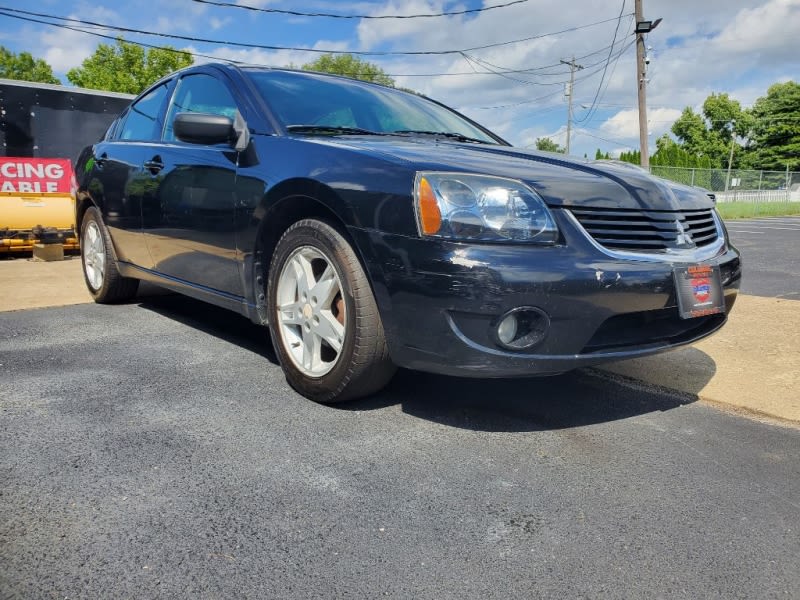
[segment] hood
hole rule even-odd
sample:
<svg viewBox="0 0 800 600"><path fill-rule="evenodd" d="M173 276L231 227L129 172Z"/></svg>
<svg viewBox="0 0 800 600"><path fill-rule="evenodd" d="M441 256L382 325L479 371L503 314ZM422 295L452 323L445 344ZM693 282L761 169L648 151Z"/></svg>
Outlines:
<svg viewBox="0 0 800 600"><path fill-rule="evenodd" d="M673 210L700 209L714 207L713 202L702 189L685 186L653 176L637 166L626 163L588 160L504 146L460 143L426 138L384 137L339 137L335 138L305 138L310 141L344 147L402 162L418 170L461 171L513 178L523 181L536 190L549 206L574 206L616 209Z"/></svg>

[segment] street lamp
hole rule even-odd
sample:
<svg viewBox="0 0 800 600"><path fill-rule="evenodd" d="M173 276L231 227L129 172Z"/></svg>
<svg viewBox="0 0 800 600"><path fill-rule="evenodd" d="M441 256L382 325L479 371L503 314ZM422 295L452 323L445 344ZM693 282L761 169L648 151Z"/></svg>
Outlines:
<svg viewBox="0 0 800 600"><path fill-rule="evenodd" d="M659 18L654 21L647 20L637 21L636 25L635 34L643 34L648 33L655 29L659 25L663 18Z"/></svg>

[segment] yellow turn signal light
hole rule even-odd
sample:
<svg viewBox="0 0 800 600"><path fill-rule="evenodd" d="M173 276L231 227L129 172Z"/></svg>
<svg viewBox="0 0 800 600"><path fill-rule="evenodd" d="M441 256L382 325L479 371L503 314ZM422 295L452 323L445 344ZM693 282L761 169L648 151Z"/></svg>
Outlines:
<svg viewBox="0 0 800 600"><path fill-rule="evenodd" d="M442 223L442 216L433 190L429 182L424 177L419 180L419 216L421 229L423 234L430 235L436 234L440 230Z"/></svg>

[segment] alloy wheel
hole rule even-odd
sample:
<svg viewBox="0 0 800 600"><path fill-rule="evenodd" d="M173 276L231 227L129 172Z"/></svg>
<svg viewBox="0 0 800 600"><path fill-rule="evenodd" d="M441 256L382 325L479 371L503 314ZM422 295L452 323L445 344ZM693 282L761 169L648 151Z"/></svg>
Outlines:
<svg viewBox="0 0 800 600"><path fill-rule="evenodd" d="M306 376L317 378L325 375L335 366L341 353L346 334L345 306L340 278L330 259L317 248L310 246L302 246L293 251L282 267L277 285L277 320L280 331L280 340L293 363Z"/></svg>
<svg viewBox="0 0 800 600"><path fill-rule="evenodd" d="M106 256L105 248L101 232L95 221L89 221L86 226L82 242L82 252L84 271L88 282L92 289L96 291L102 287L104 279Z"/></svg>

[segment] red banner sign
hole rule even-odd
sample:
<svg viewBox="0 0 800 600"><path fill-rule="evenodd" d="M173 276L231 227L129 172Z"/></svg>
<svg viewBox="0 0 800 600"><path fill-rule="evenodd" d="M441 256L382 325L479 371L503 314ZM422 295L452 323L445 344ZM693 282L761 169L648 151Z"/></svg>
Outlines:
<svg viewBox="0 0 800 600"><path fill-rule="evenodd" d="M0 157L0 193L7 194L70 194L73 190L73 172L70 159L48 158L28 158Z"/></svg>

